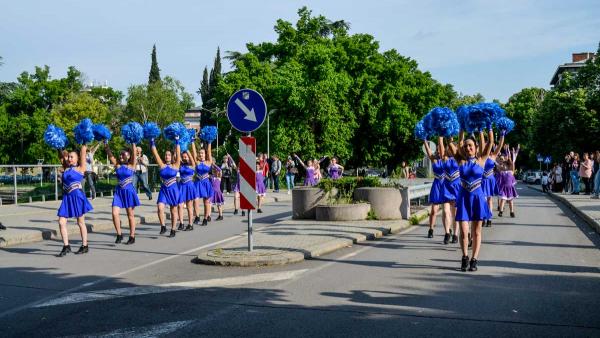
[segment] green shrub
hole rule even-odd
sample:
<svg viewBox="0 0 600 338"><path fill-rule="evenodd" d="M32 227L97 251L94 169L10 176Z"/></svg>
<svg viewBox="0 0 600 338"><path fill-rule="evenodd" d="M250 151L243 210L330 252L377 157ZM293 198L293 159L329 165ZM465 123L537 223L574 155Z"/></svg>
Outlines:
<svg viewBox="0 0 600 338"><path fill-rule="evenodd" d="M329 179L323 179L319 182L318 187L324 190L328 195L328 204L334 204L351 203L355 189L362 187L380 187L381 183L378 177L343 177L337 180ZM336 197L328 193L337 188L338 193Z"/></svg>

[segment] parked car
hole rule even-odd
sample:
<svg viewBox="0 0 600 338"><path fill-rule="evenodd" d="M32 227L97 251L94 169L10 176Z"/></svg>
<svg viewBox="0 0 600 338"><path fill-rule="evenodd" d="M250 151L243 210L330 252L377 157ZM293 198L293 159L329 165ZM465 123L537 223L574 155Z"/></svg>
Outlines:
<svg viewBox="0 0 600 338"><path fill-rule="evenodd" d="M533 171L526 174L526 178L525 179L526 183L531 184L535 184L537 185L541 183L542 173L541 171Z"/></svg>

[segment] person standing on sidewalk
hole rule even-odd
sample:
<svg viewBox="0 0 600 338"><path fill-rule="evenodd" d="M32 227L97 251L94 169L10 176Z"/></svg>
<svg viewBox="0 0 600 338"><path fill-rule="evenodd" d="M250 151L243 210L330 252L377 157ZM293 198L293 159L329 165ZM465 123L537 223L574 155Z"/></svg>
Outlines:
<svg viewBox="0 0 600 338"><path fill-rule="evenodd" d="M279 186L280 174L282 166L282 164L280 160L277 155L273 155L272 157L271 176L271 177L273 181L274 188L274 192L277 193L279 192Z"/></svg>
<svg viewBox="0 0 600 338"><path fill-rule="evenodd" d="M596 150L594 154L594 195L590 198L599 199L600 197L600 151Z"/></svg>
<svg viewBox="0 0 600 338"><path fill-rule="evenodd" d="M563 189L564 193L569 193L570 191L570 170L572 158L570 154L566 154L565 157L564 161L563 161L561 166L561 170L563 174Z"/></svg>
<svg viewBox="0 0 600 338"><path fill-rule="evenodd" d="M591 192L591 180L593 167L593 163L590 159L588 153L583 153L583 160L581 161L579 171L579 175L585 185L585 194L590 196Z"/></svg>
<svg viewBox="0 0 600 338"><path fill-rule="evenodd" d="M93 201L96 197L96 189L95 184L96 180L95 176L96 174L93 169L95 164L94 155L100 144L99 143L89 149L86 156L86 163L84 175L83 188L84 193L85 191L85 185L88 184L90 189L91 198Z"/></svg>
<svg viewBox="0 0 600 338"><path fill-rule="evenodd" d="M229 153L223 157L223 160L220 168L222 177L221 182L220 188L222 192L227 192L225 193L230 194L232 190L232 176L234 167L233 162L229 160L230 158Z"/></svg>
<svg viewBox="0 0 600 338"><path fill-rule="evenodd" d="M287 194L289 195L294 187L294 182L295 176L298 172L295 163L292 158L291 156L288 156L286 163L286 178Z"/></svg>
<svg viewBox="0 0 600 338"><path fill-rule="evenodd" d="M148 168L149 162L148 158L142 151L141 147L136 147L136 157L135 174L133 178L133 187L137 190L137 184L140 179L143 185L143 189L147 196L149 200L152 200L152 194L148 186Z"/></svg>
<svg viewBox="0 0 600 338"><path fill-rule="evenodd" d="M573 158L570 164L570 175L572 187L572 195L579 195L580 193L579 169L580 164L579 159L579 154L574 154Z"/></svg>

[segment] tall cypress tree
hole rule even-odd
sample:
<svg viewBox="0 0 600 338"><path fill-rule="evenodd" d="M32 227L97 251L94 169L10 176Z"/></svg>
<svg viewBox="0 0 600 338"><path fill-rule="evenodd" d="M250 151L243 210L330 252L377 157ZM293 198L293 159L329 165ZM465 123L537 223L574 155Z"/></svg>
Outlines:
<svg viewBox="0 0 600 338"><path fill-rule="evenodd" d="M203 76L198 93L201 95L201 100L202 98L203 105L210 99L209 84L209 76L207 67L205 67L203 72Z"/></svg>
<svg viewBox="0 0 600 338"><path fill-rule="evenodd" d="M160 70L158 66L156 52L156 47L154 44L153 47L151 57L151 66L149 74L149 79L148 83L150 84L161 81L160 74Z"/></svg>
<svg viewBox="0 0 600 338"><path fill-rule="evenodd" d="M220 52L220 47L217 50L216 58L215 56L213 67L210 73L208 84L208 94L209 100L215 97L216 89L222 77L222 70ZM214 101L210 102L206 101L202 101L209 103L205 107L209 109L212 109L216 107L216 103Z"/></svg>

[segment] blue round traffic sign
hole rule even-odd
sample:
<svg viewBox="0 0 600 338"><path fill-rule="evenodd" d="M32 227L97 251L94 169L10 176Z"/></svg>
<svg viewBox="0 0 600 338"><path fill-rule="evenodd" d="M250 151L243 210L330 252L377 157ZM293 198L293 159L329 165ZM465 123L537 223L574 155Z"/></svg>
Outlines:
<svg viewBox="0 0 600 338"><path fill-rule="evenodd" d="M242 89L233 94L230 98L227 105L227 117L233 127L241 132L252 132L259 128L265 121L267 114L267 107L264 98L257 91L250 89Z"/></svg>

